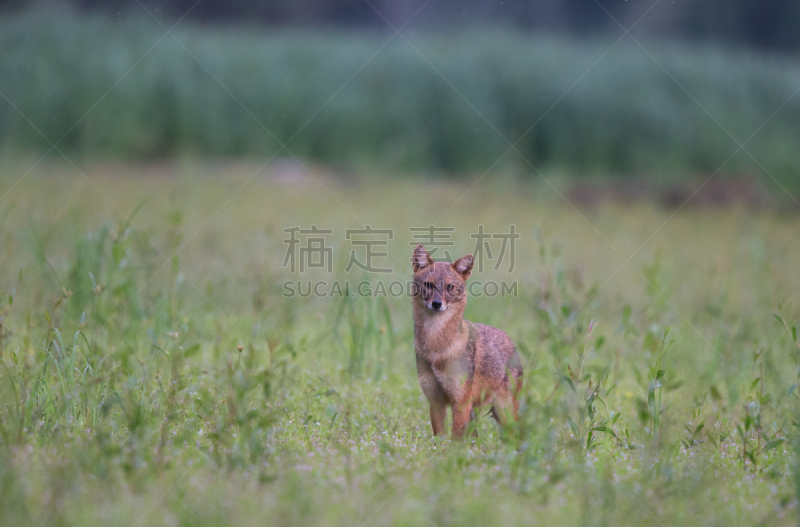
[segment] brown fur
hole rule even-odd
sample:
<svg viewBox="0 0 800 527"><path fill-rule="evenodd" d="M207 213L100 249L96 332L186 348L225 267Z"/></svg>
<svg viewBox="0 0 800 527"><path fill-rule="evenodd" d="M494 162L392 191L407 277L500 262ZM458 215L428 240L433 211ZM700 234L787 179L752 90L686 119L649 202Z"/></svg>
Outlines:
<svg viewBox="0 0 800 527"><path fill-rule="evenodd" d="M451 406L453 415L452 437L461 438L469 421L475 418L474 409L488 403L492 404L491 413L501 425L505 423L508 410L516 419L518 408L517 395L522 386L522 369L519 354L509 337L502 331L492 327L463 320L463 314L467 301L466 280L472 272L473 256L468 255L452 263L433 261L422 245L418 245L413 252L414 286L413 307L418 381L430 404L430 414L434 435L444 435L444 422L447 406Z"/></svg>

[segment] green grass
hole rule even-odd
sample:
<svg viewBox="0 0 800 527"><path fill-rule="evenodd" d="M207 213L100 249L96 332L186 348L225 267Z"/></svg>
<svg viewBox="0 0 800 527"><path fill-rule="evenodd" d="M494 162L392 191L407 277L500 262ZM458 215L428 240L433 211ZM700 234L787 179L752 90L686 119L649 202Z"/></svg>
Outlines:
<svg viewBox="0 0 800 527"><path fill-rule="evenodd" d="M795 154L800 106L788 99L800 84L800 64L795 57L666 43L636 32L647 52L626 36L612 48L613 38L588 41L488 30L434 35L407 28L409 43L388 34L212 27L183 22L174 31L179 44L143 11L111 17L83 16L53 7L37 12L4 15L0 23L0 89L25 117L0 100L0 144L7 153L45 152L50 146L24 117L69 155L118 159L156 159L175 156L283 156L278 140L301 158L334 163L342 167L445 171L455 175L488 170L516 140L519 152L537 168L587 174L685 178L721 169L721 174L765 173L744 151L723 165L738 145L759 130L745 148L783 184L798 190L800 165ZM501 169L532 175L533 169L513 150L498 161Z"/></svg>
<svg viewBox="0 0 800 527"><path fill-rule="evenodd" d="M41 165L11 190L29 165L6 165L0 185L0 231L0 313L3 332L0 364L0 504L4 525L202 525L530 525L794 525L797 521L795 474L800 350L794 332L800 289L797 216L741 209L684 209L676 215L645 202L624 209L610 205L575 212L548 185L486 179L465 196L466 185L449 182L347 182L317 170L326 190L312 180L289 180L271 169L249 183L256 166L179 163L167 165L79 165L89 181L64 164ZM432 440L426 403L416 381L409 299L283 298L282 281L299 278L282 269L284 227L316 225L333 229L334 275L304 274L301 279L360 280L362 275L343 273L350 247L343 230L364 224L395 229L393 279L406 279L412 226L455 226L453 254L471 253L477 217L489 232L504 232L512 222L520 234L513 274L484 270L471 280L518 280L517 298L470 298L467 318L505 329L521 350L526 374L520 422L502 432L486 417L478 421L478 437L463 444Z"/></svg>

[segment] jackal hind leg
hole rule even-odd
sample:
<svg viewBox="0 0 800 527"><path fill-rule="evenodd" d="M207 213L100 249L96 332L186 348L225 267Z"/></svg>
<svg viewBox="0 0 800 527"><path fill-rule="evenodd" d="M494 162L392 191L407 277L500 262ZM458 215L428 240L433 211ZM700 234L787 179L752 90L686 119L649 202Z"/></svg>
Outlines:
<svg viewBox="0 0 800 527"><path fill-rule="evenodd" d="M478 436L477 425L477 417L474 408L470 410L469 420L468 423L473 423L474 426L470 434L470 437L475 438L479 437Z"/></svg>
<svg viewBox="0 0 800 527"><path fill-rule="evenodd" d="M516 420L517 416L518 407L516 399L510 394L506 393L504 394L495 394L492 398L492 403L491 412L492 416L498 423L501 427L505 427L509 420Z"/></svg>

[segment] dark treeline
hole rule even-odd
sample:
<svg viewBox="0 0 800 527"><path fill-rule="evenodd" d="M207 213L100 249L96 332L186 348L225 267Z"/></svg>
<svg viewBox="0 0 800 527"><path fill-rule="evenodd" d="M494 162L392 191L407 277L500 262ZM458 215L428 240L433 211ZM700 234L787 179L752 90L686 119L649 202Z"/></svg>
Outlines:
<svg viewBox="0 0 800 527"><path fill-rule="evenodd" d="M190 18L207 22L237 23L241 22L288 26L335 26L391 29L390 24L398 28L413 18L409 28L424 29L469 25L505 25L525 29L534 29L587 35L622 31L620 26L629 27L652 7L636 26L636 31L643 34L723 42L738 46L751 46L795 51L800 48L800 2L783 0L555 0L429 0L345 0L203 0L192 9L197 0L142 0L142 4L153 13L177 19L191 10ZM137 0L71 0L72 6L115 13L143 9ZM65 4L38 0L0 0L0 7L15 9L32 7L42 9Z"/></svg>

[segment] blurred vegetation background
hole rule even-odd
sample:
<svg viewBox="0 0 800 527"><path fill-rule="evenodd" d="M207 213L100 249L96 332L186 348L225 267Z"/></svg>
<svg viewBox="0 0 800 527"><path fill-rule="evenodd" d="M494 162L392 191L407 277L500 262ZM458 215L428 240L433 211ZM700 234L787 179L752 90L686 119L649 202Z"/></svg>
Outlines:
<svg viewBox="0 0 800 527"><path fill-rule="evenodd" d="M607 14L594 2L546 2L525 7L512 1L507 8L466 1L460 9L448 2L377 2L372 9L366 2L228 3L174 1L140 5L135 2L79 2L72 6L7 1L0 25L0 89L6 99L0 106L0 147L7 156L48 152L53 142L68 156L122 159L158 159L177 156L298 157L350 169L390 171L437 171L466 178L494 168L528 176L545 169L575 176L623 176L650 181L683 180L717 172L724 176L750 176L794 190L800 188L800 160L794 152L800 138L800 106L792 96L800 85L796 22L800 8L789 3L767 2L754 17L747 2L663 3L609 2ZM164 32L177 23L173 38ZM636 23L629 36L622 30ZM400 37L390 28L404 28Z"/></svg>

